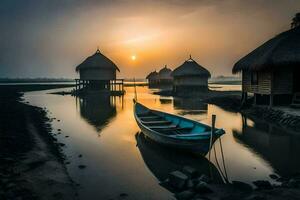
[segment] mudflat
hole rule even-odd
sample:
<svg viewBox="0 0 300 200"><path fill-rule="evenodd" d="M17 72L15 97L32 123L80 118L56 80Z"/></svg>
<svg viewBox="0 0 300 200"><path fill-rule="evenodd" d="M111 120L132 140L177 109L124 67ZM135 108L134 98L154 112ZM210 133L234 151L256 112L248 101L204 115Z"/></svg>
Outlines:
<svg viewBox="0 0 300 200"><path fill-rule="evenodd" d="M47 116L46 111L40 108L28 105L21 102L22 94L20 90L2 86L0 89L0 176L0 199L77 199L76 187L69 176L65 167L63 154L61 153L59 145L56 141L51 132L50 120ZM30 87L30 91L35 90L34 87ZM37 90L42 89L38 85ZM42 88L47 89L47 87Z"/></svg>

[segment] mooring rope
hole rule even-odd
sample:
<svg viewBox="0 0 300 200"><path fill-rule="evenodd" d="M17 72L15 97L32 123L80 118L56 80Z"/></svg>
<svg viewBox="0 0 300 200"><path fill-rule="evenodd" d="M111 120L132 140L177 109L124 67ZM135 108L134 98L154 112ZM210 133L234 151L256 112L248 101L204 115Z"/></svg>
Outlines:
<svg viewBox="0 0 300 200"><path fill-rule="evenodd" d="M226 171L225 161L222 145L221 136L219 139L220 148L222 157L222 159L224 171L227 181L228 183L229 181L228 180L227 169Z"/></svg>

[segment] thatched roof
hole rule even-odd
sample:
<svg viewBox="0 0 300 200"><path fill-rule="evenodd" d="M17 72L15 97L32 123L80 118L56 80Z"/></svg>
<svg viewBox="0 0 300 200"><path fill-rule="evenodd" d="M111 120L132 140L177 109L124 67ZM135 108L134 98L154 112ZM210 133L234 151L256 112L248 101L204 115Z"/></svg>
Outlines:
<svg viewBox="0 0 300 200"><path fill-rule="evenodd" d="M106 68L109 69L116 70L120 71L118 67L108 58L102 54L100 52L98 48L96 52L96 53L89 57L84 60L81 64L76 67L76 71L78 71L84 69L95 69L93 68L100 69Z"/></svg>
<svg viewBox="0 0 300 200"><path fill-rule="evenodd" d="M172 70L171 69L167 67L167 65L164 66L166 67L164 67L160 70L158 74L159 74L159 78L162 79L166 78L169 79L171 78L172 80L171 72L172 74Z"/></svg>
<svg viewBox="0 0 300 200"><path fill-rule="evenodd" d="M300 26L290 30L282 33L278 35L266 42L256 49L241 59L235 64L232 71L236 73L243 70L248 71L255 71L268 70L274 68L293 66L300 66Z"/></svg>
<svg viewBox="0 0 300 200"><path fill-rule="evenodd" d="M147 79L158 79L158 75L159 77L158 72L154 71L150 73L149 73L146 78Z"/></svg>
<svg viewBox="0 0 300 200"><path fill-rule="evenodd" d="M186 60L183 64L178 67L172 72L172 76L174 77L183 76L198 76L207 77L207 78L211 77L211 75L209 71L200 65L194 60L193 60L190 55L190 59Z"/></svg>

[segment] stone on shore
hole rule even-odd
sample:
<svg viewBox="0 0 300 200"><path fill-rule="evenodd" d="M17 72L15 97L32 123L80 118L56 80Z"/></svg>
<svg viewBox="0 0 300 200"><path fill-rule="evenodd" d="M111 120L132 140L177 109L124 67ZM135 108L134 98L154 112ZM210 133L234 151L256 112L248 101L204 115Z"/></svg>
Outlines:
<svg viewBox="0 0 300 200"><path fill-rule="evenodd" d="M206 183L210 183L211 181L211 180L207 175L203 174L198 178L198 181L202 182L201 181Z"/></svg>
<svg viewBox="0 0 300 200"><path fill-rule="evenodd" d="M275 180L279 178L278 176L274 174L270 174L269 176L270 178Z"/></svg>
<svg viewBox="0 0 300 200"><path fill-rule="evenodd" d="M258 181L254 181L253 183L257 188L258 189L268 189L266 190L270 189L274 189L273 188L269 181L261 180L256 180Z"/></svg>
<svg viewBox="0 0 300 200"><path fill-rule="evenodd" d="M186 175L183 173L179 171L174 171L169 174L169 184L173 187L180 190L183 189L188 179L187 175Z"/></svg>
<svg viewBox="0 0 300 200"><path fill-rule="evenodd" d="M188 190L178 193L175 194L176 199L181 200L187 200L193 198L195 196L195 192L192 190Z"/></svg>
<svg viewBox="0 0 300 200"><path fill-rule="evenodd" d="M252 186L246 183L239 181L232 181L232 185L235 186L233 187L241 191L248 192L252 192L253 190Z"/></svg>
<svg viewBox="0 0 300 200"><path fill-rule="evenodd" d="M183 173L187 175L189 178L193 178L197 177L198 173L198 171L192 167L188 166L184 166L183 169Z"/></svg>
<svg viewBox="0 0 300 200"><path fill-rule="evenodd" d="M196 185L195 189L196 191L203 194L204 193L212 193L213 191L210 187L206 182L201 181Z"/></svg>

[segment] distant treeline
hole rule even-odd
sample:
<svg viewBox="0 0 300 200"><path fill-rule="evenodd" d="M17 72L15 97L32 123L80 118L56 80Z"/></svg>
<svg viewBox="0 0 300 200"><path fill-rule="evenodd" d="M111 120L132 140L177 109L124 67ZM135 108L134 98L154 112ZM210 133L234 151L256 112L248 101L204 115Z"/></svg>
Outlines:
<svg viewBox="0 0 300 200"><path fill-rule="evenodd" d="M62 78L0 78L0 83L33 83L40 82L44 83L59 82L74 82L74 79Z"/></svg>

